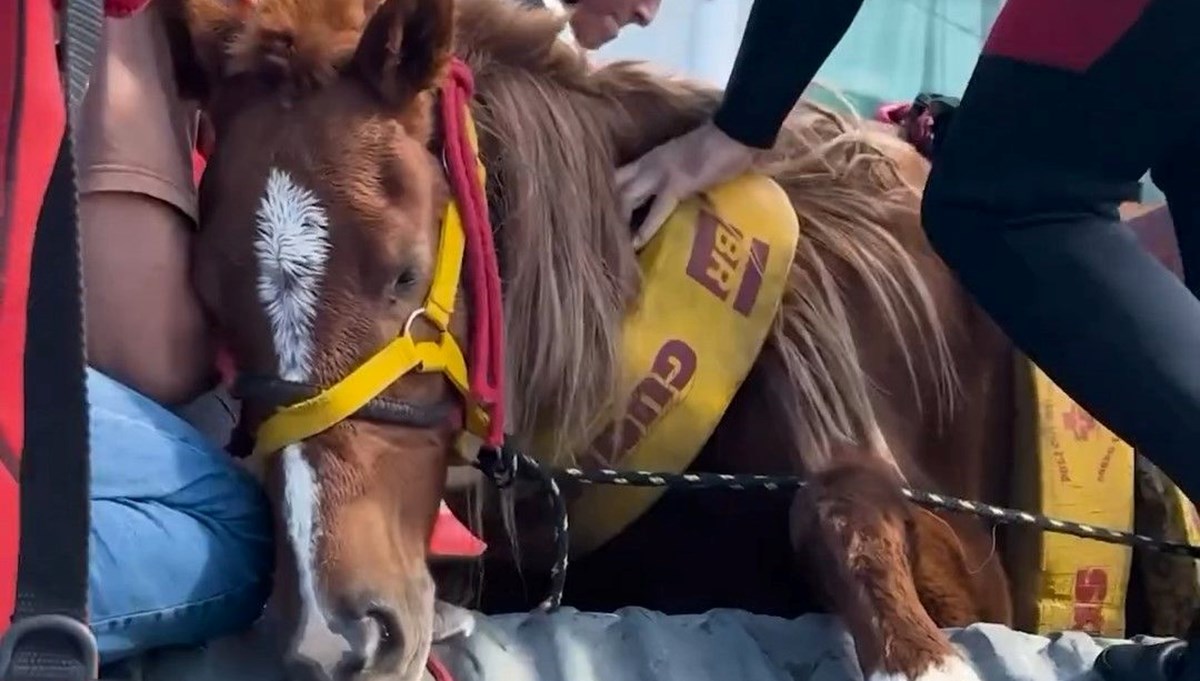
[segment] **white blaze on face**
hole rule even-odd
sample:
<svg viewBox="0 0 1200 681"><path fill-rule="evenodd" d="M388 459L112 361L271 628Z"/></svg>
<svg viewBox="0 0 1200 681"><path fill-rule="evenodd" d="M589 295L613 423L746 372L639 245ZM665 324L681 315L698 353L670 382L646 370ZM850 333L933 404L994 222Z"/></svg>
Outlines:
<svg viewBox="0 0 1200 681"><path fill-rule="evenodd" d="M283 380L303 382L310 379L313 344L313 328L329 251L328 218L314 193L296 184L288 173L272 168L256 216L255 254L258 267L257 291L270 325L280 376ZM316 594L315 554L320 528L317 522L319 489L315 472L303 456L300 444L286 446L281 454L284 474L284 514L287 531L296 557L301 603L299 636L310 626L324 625L324 616Z"/></svg>
<svg viewBox="0 0 1200 681"><path fill-rule="evenodd" d="M258 293L270 322L281 378L290 381L302 381L309 378L313 339L313 325L329 250L328 217L313 193L297 185L287 173L272 168L256 215L257 223L255 252L259 268Z"/></svg>

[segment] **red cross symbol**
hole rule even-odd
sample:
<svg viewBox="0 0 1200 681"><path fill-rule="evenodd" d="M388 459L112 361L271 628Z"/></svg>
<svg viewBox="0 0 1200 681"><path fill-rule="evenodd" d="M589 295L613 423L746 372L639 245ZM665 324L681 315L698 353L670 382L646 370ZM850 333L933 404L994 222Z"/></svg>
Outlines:
<svg viewBox="0 0 1200 681"><path fill-rule="evenodd" d="M1097 428L1098 424L1096 420L1076 404L1073 404L1062 416L1063 426L1074 435L1076 441L1084 441Z"/></svg>

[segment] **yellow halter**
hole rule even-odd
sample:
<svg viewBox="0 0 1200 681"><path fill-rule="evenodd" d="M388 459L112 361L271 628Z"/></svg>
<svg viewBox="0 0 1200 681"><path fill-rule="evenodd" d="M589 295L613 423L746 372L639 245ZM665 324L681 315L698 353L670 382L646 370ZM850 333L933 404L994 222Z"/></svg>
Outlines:
<svg viewBox="0 0 1200 681"><path fill-rule="evenodd" d="M457 200L452 198L445 211L434 273L426 301L408 319L400 335L342 379L311 398L280 408L259 426L253 456L273 453L318 434L345 420L380 395L398 380L410 372L443 373L463 397L466 407L466 430L482 439L487 432L488 418L486 411L469 400L470 388L468 370L462 349L449 330L462 272L465 243L465 232ZM486 170L478 156L478 142L474 122L466 111L467 134L481 185L486 182ZM437 341L416 341L412 335L413 324L422 316L439 331Z"/></svg>

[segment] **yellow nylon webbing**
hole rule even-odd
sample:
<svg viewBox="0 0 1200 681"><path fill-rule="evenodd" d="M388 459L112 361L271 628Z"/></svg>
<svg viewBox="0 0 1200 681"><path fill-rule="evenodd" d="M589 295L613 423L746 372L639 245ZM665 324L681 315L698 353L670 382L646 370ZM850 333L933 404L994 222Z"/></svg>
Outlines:
<svg viewBox="0 0 1200 681"><path fill-rule="evenodd" d="M265 420L258 430L254 455L272 453L324 431L349 417L409 372L443 372L464 398L469 396L469 375L463 351L448 330L462 274L466 235L457 203L451 199L443 219L436 264L422 313L440 332L440 340L415 342L408 329L344 378L310 399L281 408ZM487 414L476 405L467 404L466 427L476 433L486 432ZM476 158L476 168L481 182L486 181L486 171L478 155L478 144L474 124L468 110L466 119L469 142Z"/></svg>
<svg viewBox="0 0 1200 681"><path fill-rule="evenodd" d="M465 360L458 345L450 334L442 334L441 342L414 342L409 335L400 336L340 381L314 397L281 409L266 420L259 428L254 453L259 454L276 452L286 446L313 436L343 421L385 390L401 377L413 370L444 372L457 387L467 385Z"/></svg>

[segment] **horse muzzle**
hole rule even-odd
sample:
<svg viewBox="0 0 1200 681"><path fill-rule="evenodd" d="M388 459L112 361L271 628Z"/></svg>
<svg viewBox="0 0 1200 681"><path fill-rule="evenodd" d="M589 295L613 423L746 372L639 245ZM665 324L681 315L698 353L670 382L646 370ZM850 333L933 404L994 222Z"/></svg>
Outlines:
<svg viewBox="0 0 1200 681"><path fill-rule="evenodd" d="M385 679L397 681L418 681L422 679L433 636L433 590L431 585L412 584L400 596L399 601L370 597L326 616L309 611L302 615L302 621L285 654L285 663L290 679L297 681L355 681L373 679Z"/></svg>

